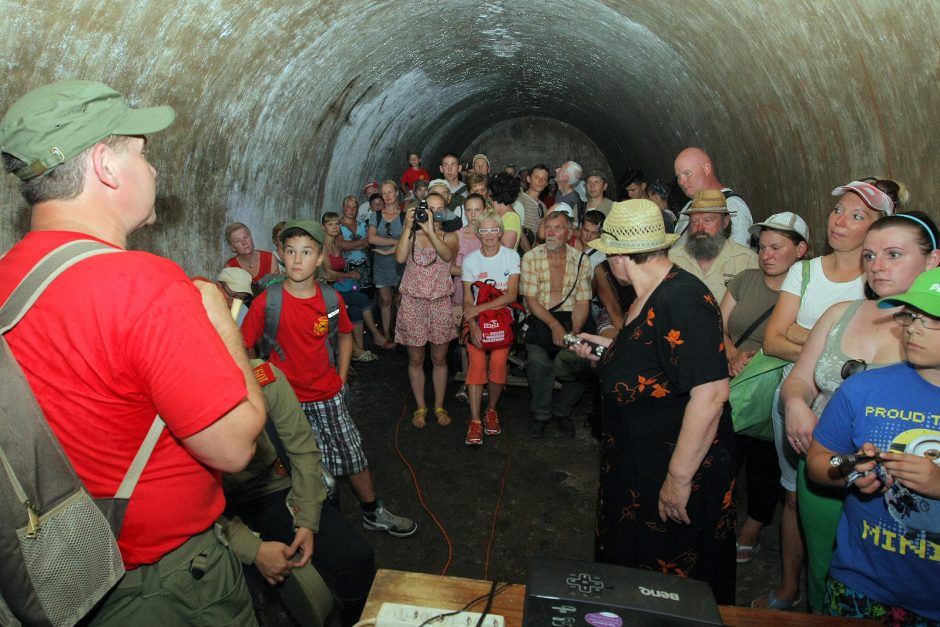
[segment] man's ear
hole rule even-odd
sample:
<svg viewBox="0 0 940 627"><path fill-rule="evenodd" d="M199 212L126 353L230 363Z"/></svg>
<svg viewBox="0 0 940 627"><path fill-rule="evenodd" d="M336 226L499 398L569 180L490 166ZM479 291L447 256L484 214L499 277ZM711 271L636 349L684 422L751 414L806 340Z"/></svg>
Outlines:
<svg viewBox="0 0 940 627"><path fill-rule="evenodd" d="M107 145L103 143L98 143L93 148L91 152L91 164L96 177L102 184L110 188L115 189L119 188L119 183L117 175L115 155L114 151Z"/></svg>

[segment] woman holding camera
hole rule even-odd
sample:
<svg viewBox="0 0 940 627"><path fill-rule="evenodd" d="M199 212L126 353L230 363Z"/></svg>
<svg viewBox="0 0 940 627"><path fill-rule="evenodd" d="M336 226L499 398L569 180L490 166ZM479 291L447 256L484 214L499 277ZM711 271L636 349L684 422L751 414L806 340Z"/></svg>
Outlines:
<svg viewBox="0 0 940 627"><path fill-rule="evenodd" d="M734 604L735 589L734 433L728 403L728 365L724 354L721 316L713 295L701 281L669 262L667 250L679 236L666 233L660 209L648 199L632 199L613 205L601 235L587 244L606 254L614 276L633 285L637 296L626 313L624 326L613 340L596 335L580 334L582 339L607 347L598 367L603 402L601 443L602 454L596 530L595 560L689 577L709 583L719 604ZM579 355L595 360L585 342L574 349Z"/></svg>
<svg viewBox="0 0 940 627"><path fill-rule="evenodd" d="M406 212L404 228L395 248L395 260L406 265L399 288L401 296L395 334L396 341L408 348L408 375L417 406L411 422L417 428L425 427L428 410L425 400L425 377L424 370L425 346L430 345L434 399L434 412L439 425L448 425L452 421L443 406L447 383L447 354L449 343L456 336L450 299L453 283L450 273L450 263L457 253L458 247L457 233L445 232L442 217L445 213L447 204L443 196L431 192L423 204Z"/></svg>

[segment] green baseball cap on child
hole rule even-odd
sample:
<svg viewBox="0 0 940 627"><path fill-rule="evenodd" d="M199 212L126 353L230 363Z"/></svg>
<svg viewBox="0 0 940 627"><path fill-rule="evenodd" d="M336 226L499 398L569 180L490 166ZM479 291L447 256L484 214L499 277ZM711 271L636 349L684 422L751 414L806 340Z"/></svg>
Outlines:
<svg viewBox="0 0 940 627"><path fill-rule="evenodd" d="M163 106L131 109L120 93L99 82L83 80L68 80L45 85L28 92L13 104L0 121L0 151L8 153L25 162L26 166L14 172L22 181L41 176L110 135L147 135L167 128L175 119L175 113L171 106Z"/></svg>
<svg viewBox="0 0 940 627"><path fill-rule="evenodd" d="M883 298L878 301L878 308L890 308L902 305L908 305L916 308L933 316L940 316L940 268L934 268L920 274L905 293Z"/></svg>
<svg viewBox="0 0 940 627"><path fill-rule="evenodd" d="M314 239L317 243L322 245L325 238L325 234L320 224L312 220L296 220L287 222L281 232L282 236L287 231L292 228L297 228L303 230Z"/></svg>

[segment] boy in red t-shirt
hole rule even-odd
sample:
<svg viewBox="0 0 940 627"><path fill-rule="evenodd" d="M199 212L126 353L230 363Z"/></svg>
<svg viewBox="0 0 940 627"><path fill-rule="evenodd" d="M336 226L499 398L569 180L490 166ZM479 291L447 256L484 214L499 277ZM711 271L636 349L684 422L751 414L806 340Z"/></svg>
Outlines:
<svg viewBox="0 0 940 627"><path fill-rule="evenodd" d="M404 173L401 178L403 190L407 193L413 193L414 189L414 183L419 180L430 181L430 176L428 172L421 167L421 155L416 151L410 151L407 156L409 167Z"/></svg>
<svg viewBox="0 0 940 627"><path fill-rule="evenodd" d="M283 245L286 276L276 340L284 355L272 350L269 360L282 370L295 392L323 453L323 463L334 476L347 475L362 507L364 527L369 530L384 530L396 537L408 537L416 531L417 525L412 520L394 515L377 499L358 430L348 412L345 397L352 350L351 323L340 295L339 303L336 365L331 367L326 342L329 332L329 313L315 273L322 263L324 234L319 224L309 219L287 223L280 235ZM263 292L254 301L242 325L245 347L252 348L264 333L267 292Z"/></svg>

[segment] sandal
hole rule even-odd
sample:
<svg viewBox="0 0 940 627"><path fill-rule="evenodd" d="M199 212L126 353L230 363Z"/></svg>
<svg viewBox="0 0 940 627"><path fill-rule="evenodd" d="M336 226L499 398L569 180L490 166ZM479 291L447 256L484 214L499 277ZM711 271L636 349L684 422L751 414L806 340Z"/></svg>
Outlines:
<svg viewBox="0 0 940 627"><path fill-rule="evenodd" d="M436 407L434 411L435 415L437 419L437 423L441 426L446 426L451 424L451 419L446 410L442 407Z"/></svg>
<svg viewBox="0 0 940 627"><path fill-rule="evenodd" d="M428 407L423 407L416 410L413 415L412 422L413 426L420 429L425 428L426 424L426 418L428 411Z"/></svg>
<svg viewBox="0 0 940 627"><path fill-rule="evenodd" d="M777 598L776 595L775 590L770 590L766 596L767 600L766 608L761 608L757 603L762 599L760 597L751 602L751 608L758 609L766 609L784 611L795 611L802 602L802 598L798 596L797 598L792 601L787 601Z"/></svg>
<svg viewBox="0 0 940 627"><path fill-rule="evenodd" d="M736 563L741 564L746 564L751 562L760 548L760 543L758 542L753 545L736 544Z"/></svg>

